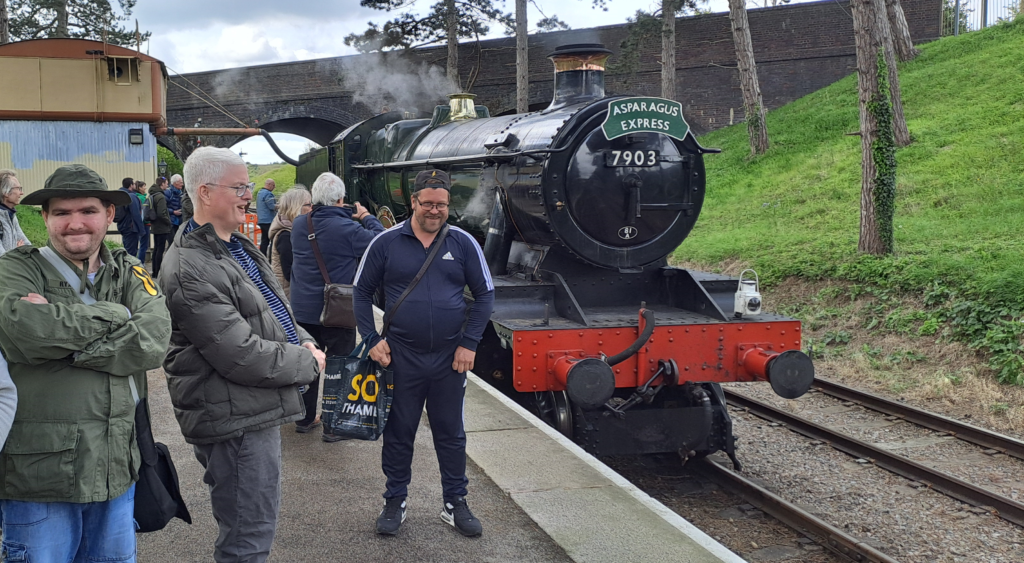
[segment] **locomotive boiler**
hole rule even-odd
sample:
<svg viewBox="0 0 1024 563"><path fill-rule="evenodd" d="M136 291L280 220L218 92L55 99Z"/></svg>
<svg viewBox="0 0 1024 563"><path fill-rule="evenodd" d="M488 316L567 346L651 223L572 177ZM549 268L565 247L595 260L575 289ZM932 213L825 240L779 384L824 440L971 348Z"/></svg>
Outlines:
<svg viewBox="0 0 1024 563"><path fill-rule="evenodd" d="M388 226L408 216L411 184L418 172L432 167L447 170L453 181L449 221L478 236L495 284L495 305L491 323L478 350L474 373L513 397L594 455L613 455L678 451L688 458L724 450L738 467L731 424L720 382L767 380L779 395L792 399L806 392L814 378L813 364L801 350L800 321L761 311L757 296L737 300L738 279L669 266L666 260L692 230L703 206L706 184L703 156L717 151L701 147L686 124L680 103L664 99L604 95L604 65L611 52L597 43L560 46L549 56L555 67L554 100L545 110L490 118L486 108L474 106L471 94L454 94L448 105L437 106L429 119L405 119L399 112L383 113L346 129L298 169L298 179L310 185L317 174L329 170L345 178L351 201L359 200Z"/></svg>

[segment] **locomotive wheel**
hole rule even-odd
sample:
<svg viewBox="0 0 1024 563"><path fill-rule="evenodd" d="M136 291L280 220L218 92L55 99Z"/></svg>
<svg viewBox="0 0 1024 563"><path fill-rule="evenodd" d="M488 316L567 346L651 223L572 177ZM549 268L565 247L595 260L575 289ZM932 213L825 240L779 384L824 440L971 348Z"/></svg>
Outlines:
<svg viewBox="0 0 1024 563"><path fill-rule="evenodd" d="M534 392L534 406L540 418L547 424L551 426L568 438L573 439L573 426L572 413L568 397L565 391Z"/></svg>

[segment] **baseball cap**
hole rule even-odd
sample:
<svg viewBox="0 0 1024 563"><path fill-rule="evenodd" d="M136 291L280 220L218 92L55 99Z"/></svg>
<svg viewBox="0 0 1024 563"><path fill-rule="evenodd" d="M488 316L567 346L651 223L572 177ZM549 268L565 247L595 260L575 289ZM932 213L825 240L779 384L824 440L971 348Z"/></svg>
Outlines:
<svg viewBox="0 0 1024 563"><path fill-rule="evenodd" d="M433 169L430 169L419 172L415 178L412 191L417 192L424 189L442 189L450 191L451 187L451 181L449 175L444 171Z"/></svg>

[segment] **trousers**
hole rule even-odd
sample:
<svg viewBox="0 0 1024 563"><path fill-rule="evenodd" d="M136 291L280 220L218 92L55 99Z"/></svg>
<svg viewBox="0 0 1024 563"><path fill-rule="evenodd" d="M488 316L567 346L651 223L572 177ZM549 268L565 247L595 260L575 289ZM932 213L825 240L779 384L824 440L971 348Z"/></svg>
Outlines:
<svg viewBox="0 0 1024 563"><path fill-rule="evenodd" d="M134 483L128 491L113 500L91 503L0 501L0 510L3 514L1 559L5 562L43 561L83 563L99 561L136 562L135 522L133 517L135 490Z"/></svg>
<svg viewBox="0 0 1024 563"><path fill-rule="evenodd" d="M406 496L410 480L415 437L425 404L441 475L443 497L447 500L467 495L466 458L466 437L464 429L464 406L466 375L452 370L455 348L431 353L414 353L396 344L391 346L394 387L393 403L383 435L382 468L387 480L385 498L401 498Z"/></svg>
<svg viewBox="0 0 1024 563"><path fill-rule="evenodd" d="M155 279L158 275L165 251L169 247L173 240L173 233L169 233L165 234L154 234L153 236L154 242L152 263L153 261L152 274Z"/></svg>
<svg viewBox="0 0 1024 563"><path fill-rule="evenodd" d="M220 530L215 542L214 559L217 563L263 563L269 557L275 534L281 499L281 473L282 461L280 427L274 427L245 433L240 437L217 443L194 445L195 456L205 469L203 480L209 487L213 514Z"/></svg>
<svg viewBox="0 0 1024 563"><path fill-rule="evenodd" d="M262 233L259 248L261 253L269 258L270 233L271 223L262 223L258 225Z"/></svg>
<svg viewBox="0 0 1024 563"><path fill-rule="evenodd" d="M132 256L137 256L140 239L140 235L137 233L121 233L123 248Z"/></svg>
<svg viewBox="0 0 1024 563"><path fill-rule="evenodd" d="M146 257L150 244L150 227L146 226L139 237L139 245L137 257L144 266L146 262Z"/></svg>
<svg viewBox="0 0 1024 563"><path fill-rule="evenodd" d="M310 334L327 356L347 356L355 349L356 329L336 327L325 327L319 324L303 323L298 324ZM307 426L315 420L319 395L320 376L318 375L303 395L303 399L306 416L295 424ZM325 428L325 433L331 433Z"/></svg>

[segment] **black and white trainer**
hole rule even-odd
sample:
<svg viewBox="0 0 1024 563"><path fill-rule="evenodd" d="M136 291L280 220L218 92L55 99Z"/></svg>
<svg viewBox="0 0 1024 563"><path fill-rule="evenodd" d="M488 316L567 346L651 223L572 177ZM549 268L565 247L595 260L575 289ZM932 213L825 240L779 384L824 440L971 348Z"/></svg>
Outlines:
<svg viewBox="0 0 1024 563"><path fill-rule="evenodd" d="M404 521L406 517L406 501L404 497L399 498L388 498L376 522L376 530L378 534L387 535L396 535L401 525Z"/></svg>
<svg viewBox="0 0 1024 563"><path fill-rule="evenodd" d="M453 499L445 500L440 516L443 521L454 527L463 535L469 537L474 537L482 535L482 524L473 514L469 508L467 503L465 497L454 497Z"/></svg>

